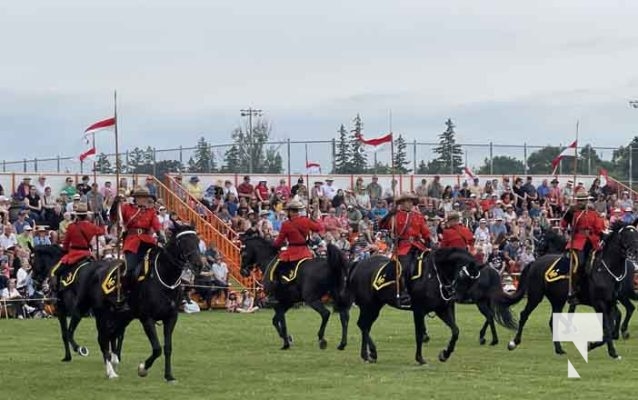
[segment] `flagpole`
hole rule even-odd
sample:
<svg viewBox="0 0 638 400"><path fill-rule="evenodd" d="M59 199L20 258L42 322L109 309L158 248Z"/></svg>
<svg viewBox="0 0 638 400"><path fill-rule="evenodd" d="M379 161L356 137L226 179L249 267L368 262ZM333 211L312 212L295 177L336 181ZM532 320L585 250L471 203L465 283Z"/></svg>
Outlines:
<svg viewBox="0 0 638 400"><path fill-rule="evenodd" d="M573 296L573 277L572 277L574 266L574 259L575 255L573 249L575 226L574 227L575 216L573 213L571 216L572 220L570 222L571 229L570 234L570 248L569 252L570 262L569 284L568 291L568 298ZM576 139L574 149L573 174L573 187L572 194L571 207L574 207L575 200L576 196L577 178L577 170L578 148L579 125L579 121L577 119L576 126Z"/></svg>
<svg viewBox="0 0 638 400"><path fill-rule="evenodd" d="M93 157L93 175L94 183L97 183L97 177L96 164L96 160L97 154L94 154ZM95 132L93 132L92 135L92 147L96 153L95 136Z"/></svg>

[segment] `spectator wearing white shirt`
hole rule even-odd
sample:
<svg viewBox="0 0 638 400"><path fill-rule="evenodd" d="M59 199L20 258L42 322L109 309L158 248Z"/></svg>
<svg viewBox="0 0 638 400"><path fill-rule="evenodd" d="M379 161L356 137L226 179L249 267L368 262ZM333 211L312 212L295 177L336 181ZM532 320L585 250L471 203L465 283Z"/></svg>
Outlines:
<svg viewBox="0 0 638 400"><path fill-rule="evenodd" d="M224 198L228 198L228 194L233 194L235 199L238 198L238 193L236 188L229 179L224 182L223 190L223 194Z"/></svg>
<svg viewBox="0 0 638 400"><path fill-rule="evenodd" d="M475 240L477 241L481 241L490 242L491 238L489 229L487 225L487 221L484 217L479 220L479 225L476 229L474 233Z"/></svg>
<svg viewBox="0 0 638 400"><path fill-rule="evenodd" d="M13 226L9 225L4 226L4 231L2 235L0 235L0 247L6 250L17 245L17 237L13 230Z"/></svg>
<svg viewBox="0 0 638 400"><path fill-rule="evenodd" d="M324 196L329 200L332 201L332 200L337 192L338 188L333 185L333 181L335 181L331 178L327 178L325 181L325 185L323 187Z"/></svg>
<svg viewBox="0 0 638 400"><path fill-rule="evenodd" d="M40 175L37 182L34 186L36 189L37 194L42 198L45 194L45 190L47 186L46 183L46 176L42 175Z"/></svg>
<svg viewBox="0 0 638 400"><path fill-rule="evenodd" d="M80 203L81 199L81 195L77 193L72 197L72 202L67 204L66 207L66 211L70 213L72 213L74 212L74 208Z"/></svg>

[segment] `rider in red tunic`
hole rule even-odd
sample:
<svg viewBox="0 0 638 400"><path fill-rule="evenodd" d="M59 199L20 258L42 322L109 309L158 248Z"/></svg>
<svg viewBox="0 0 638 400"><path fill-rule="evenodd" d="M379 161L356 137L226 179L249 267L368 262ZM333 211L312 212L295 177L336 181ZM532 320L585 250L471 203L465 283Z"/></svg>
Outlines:
<svg viewBox="0 0 638 400"><path fill-rule="evenodd" d="M410 193L404 193L395 201L396 205L394 209L387 214L379 223L380 228L390 230L392 233L397 243L396 254L403 269L400 279L400 306L405 307L409 307L411 300L405 282L407 282L406 276L409 275L413 268L419 253L427 250L430 244L431 239L429 230L422 214L413 210L415 205L420 201L417 196Z"/></svg>
<svg viewBox="0 0 638 400"><path fill-rule="evenodd" d="M299 216L299 211L303 209L304 205L300 202L296 200L292 200L285 206L288 216L288 220L284 221L281 227L279 234L273 243L274 247L281 249L279 256L280 263L277 267L277 273L278 277L284 276L294 267L296 262L305 258L313 258L314 256L307 244L307 240L311 231L322 233L324 229L323 225L319 222L304 216Z"/></svg>
<svg viewBox="0 0 638 400"><path fill-rule="evenodd" d="M453 247L468 250L473 246L475 238L471 231L466 226L459 224L460 217L458 213L452 212L448 217L447 226L442 233L442 238L440 244L440 248Z"/></svg>
<svg viewBox="0 0 638 400"><path fill-rule="evenodd" d="M142 261L146 251L151 247L157 245L156 233L161 240L165 241L164 235L158 217L154 208L154 198L146 188L137 188L131 195L134 199L134 204L127 203L121 204L118 203L114 205L121 208L121 215L124 233L124 238L123 249L126 262L128 279L130 283L138 275L141 261Z"/></svg>
<svg viewBox="0 0 638 400"><path fill-rule="evenodd" d="M565 229L569 226L572 231L571 237L566 246L566 250L571 250L570 253L575 251L578 261L578 266L572 278L572 295L569 300L574 303L580 289L580 282L586 269L585 266L593 250L598 250L600 245L601 236L605 228L604 221L596 211L588 208L588 202L591 198L585 189L581 188L575 193L576 206L569 209L560 222L561 227Z"/></svg>
<svg viewBox="0 0 638 400"><path fill-rule="evenodd" d="M69 226L62 246L65 254L60 261L60 265L54 273L57 283L61 277L63 277L72 272L79 262L87 259L92 256L90 247L91 241L94 237L102 235L104 233L103 229L86 220L87 216L87 204L81 203L75 207L74 213L76 217L75 222L71 223Z"/></svg>

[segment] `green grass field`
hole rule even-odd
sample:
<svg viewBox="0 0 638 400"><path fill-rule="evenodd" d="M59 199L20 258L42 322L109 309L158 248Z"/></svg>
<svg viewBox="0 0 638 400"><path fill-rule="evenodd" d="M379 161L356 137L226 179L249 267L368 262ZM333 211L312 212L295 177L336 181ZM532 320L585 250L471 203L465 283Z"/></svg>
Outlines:
<svg viewBox="0 0 638 400"><path fill-rule="evenodd" d="M360 334L355 322L359 311L353 308L349 347L343 353L336 350L339 334L338 316L333 313L327 336L329 344L328 350L320 351L314 337L320 318L311 310L302 308L288 313L288 325L295 339L294 347L285 353L279 350L280 342L270 323L272 310L263 310L253 315L232 315L219 311L180 316L174 340L174 372L179 384L167 385L163 380L163 357L158 360L147 378L137 378L136 365L151 352L137 321L133 322L127 333L119 380L106 380L97 345L93 321L86 319L78 330L78 341L91 349L89 358L75 357L72 363L61 363L62 352L56 320L0 320L0 395L2 399L156 399L392 399L454 399L631 398L638 392L638 339L617 342L623 361L612 361L601 348L590 354L587 365L572 344L564 345L582 380L566 379L567 358L554 355L547 323L549 310L544 304L531 318L520 348L510 353L505 346L514 334L499 328L501 342L497 347L479 346L477 338L482 319L474 306L460 306L458 312L461 335L456 351L447 363L440 363L436 357L449 338L449 332L438 319L427 320L432 340L424 349L429 365L418 367L413 360L413 330L411 314L388 309L384 310L373 332L379 352L379 363L365 365L359 358Z"/></svg>

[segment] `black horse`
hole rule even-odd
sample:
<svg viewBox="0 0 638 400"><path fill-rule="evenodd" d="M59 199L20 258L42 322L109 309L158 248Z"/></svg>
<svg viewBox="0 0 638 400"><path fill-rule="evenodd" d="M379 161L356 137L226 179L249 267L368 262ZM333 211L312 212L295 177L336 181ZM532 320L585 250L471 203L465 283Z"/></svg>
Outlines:
<svg viewBox="0 0 638 400"><path fill-rule="evenodd" d="M334 310L339 312L342 328L342 335L338 350L344 350L347 344L347 331L349 319L349 310L352 303L346 291L347 263L338 248L332 245L327 246L327 258L317 258L304 261L299 265L296 277L293 281L284 285L273 282L270 272L276 265L277 250L273 246L271 242L258 236L243 237L243 245L241 267L241 275L249 276L253 266L258 266L263 272L263 282L265 291L274 297L276 301L274 308L275 313L272 322L283 342L282 350L288 349L291 344L291 337L288 333L286 323L285 314L295 303L304 302L321 315L322 320L318 333L319 348L324 349L328 346L324 334L331 313L322 302L322 297L329 294L334 302Z"/></svg>
<svg viewBox="0 0 638 400"><path fill-rule="evenodd" d="M480 271L480 275L478 279L472 280L467 280L470 285L468 289L463 291L464 297L457 296L457 302L465 304L476 304L477 308L486 319L479 333L479 344L482 345L486 344L485 335L488 327L490 328L492 337L491 346L495 346L499 342L495 324L495 321L510 330L516 330L517 323L509 307L503 302L498 300L503 298L504 294L501 282L501 277L496 269L488 265L482 265Z"/></svg>
<svg viewBox="0 0 638 400"><path fill-rule="evenodd" d="M442 350L439 355L439 361L446 361L453 353L459 332L455 319L455 309L454 302L455 296L466 296L462 292L470 286L463 279L474 280L480 278L480 271L476 259L466 250L454 248L437 249L424 257L422 263L417 263L415 270L406 275L407 288L411 296L413 317L415 329L416 347L415 360L420 364L426 363L421 353L425 332L425 314L433 311L453 332L447 348ZM392 278L387 280L383 268L395 269L389 258L381 256L375 256L352 265L348 288L360 310L359 318L357 323L362 333L361 358L367 362L377 362L377 348L370 334L371 328L385 304L397 307L396 287Z"/></svg>
<svg viewBox="0 0 638 400"><path fill-rule="evenodd" d="M548 254L554 254L563 253L565 249L567 244L567 240L564 236L557 232L553 229L543 229L540 236L539 240L537 241L534 249L536 258Z"/></svg>
<svg viewBox="0 0 638 400"><path fill-rule="evenodd" d="M75 340L74 333L78 326L83 316L89 312L88 308L78 307L78 302L85 295L80 290L78 282L83 281L94 272L96 265L88 261L79 263L81 266L77 271L72 282L68 280L68 287L61 282L56 283L57 288L53 289L51 293L55 293L57 300L55 308L60 327L61 336L63 343L65 355L62 361L67 362L71 361L71 348L78 354L84 357L88 356L89 352L87 348L83 346L79 346ZM35 246L32 254L33 260L33 279L36 285L40 286L48 279L53 268L57 266L63 254L62 247L55 245L46 245L44 246Z"/></svg>
<svg viewBox="0 0 638 400"><path fill-rule="evenodd" d="M105 364L107 376L112 379L118 376L115 371L113 361L118 359L121 348L121 341L113 348L114 339L123 336L125 328L132 319L139 319L152 347L152 355L138 366L138 376L145 377L155 361L163 352L156 331L156 321L162 321L164 337L164 351L165 363L164 376L167 382L175 382L171 366L172 336L178 317L178 312L182 297L181 276L185 266L190 267L196 275L201 271L202 263L199 248L199 237L191 226L177 224L171 232L171 238L164 247L153 246L148 254L148 261L142 271L127 296L130 312L119 312L113 305L113 296L104 294L102 286L113 269L109 267L100 267L95 275L100 278L90 282L89 289L91 296L90 303L94 311L98 333L98 340Z"/></svg>
<svg viewBox="0 0 638 400"><path fill-rule="evenodd" d="M627 263L636 259L638 255L638 232L634 226L617 223L612 226L611 231L604 240L602 250L596 253L590 269L587 265L578 268L587 268L580 296L581 303L592 306L596 312L603 314L603 341L591 344L590 349L607 344L609 356L615 359L619 358L613 342L614 316L619 289L627 273L628 267ZM549 254L539 258L523 270L517 291L510 298L509 304L515 304L521 300L526 292L528 297L527 303L520 315L520 324L515 337L508 345L508 349L513 350L521 343L522 332L529 316L546 295L552 305L552 314L561 312L567 300L569 285L567 276L562 279L555 276L550 279L546 279L547 272L561 255ZM553 342L556 354L565 354L560 342ZM548 323L552 329L552 317Z"/></svg>

